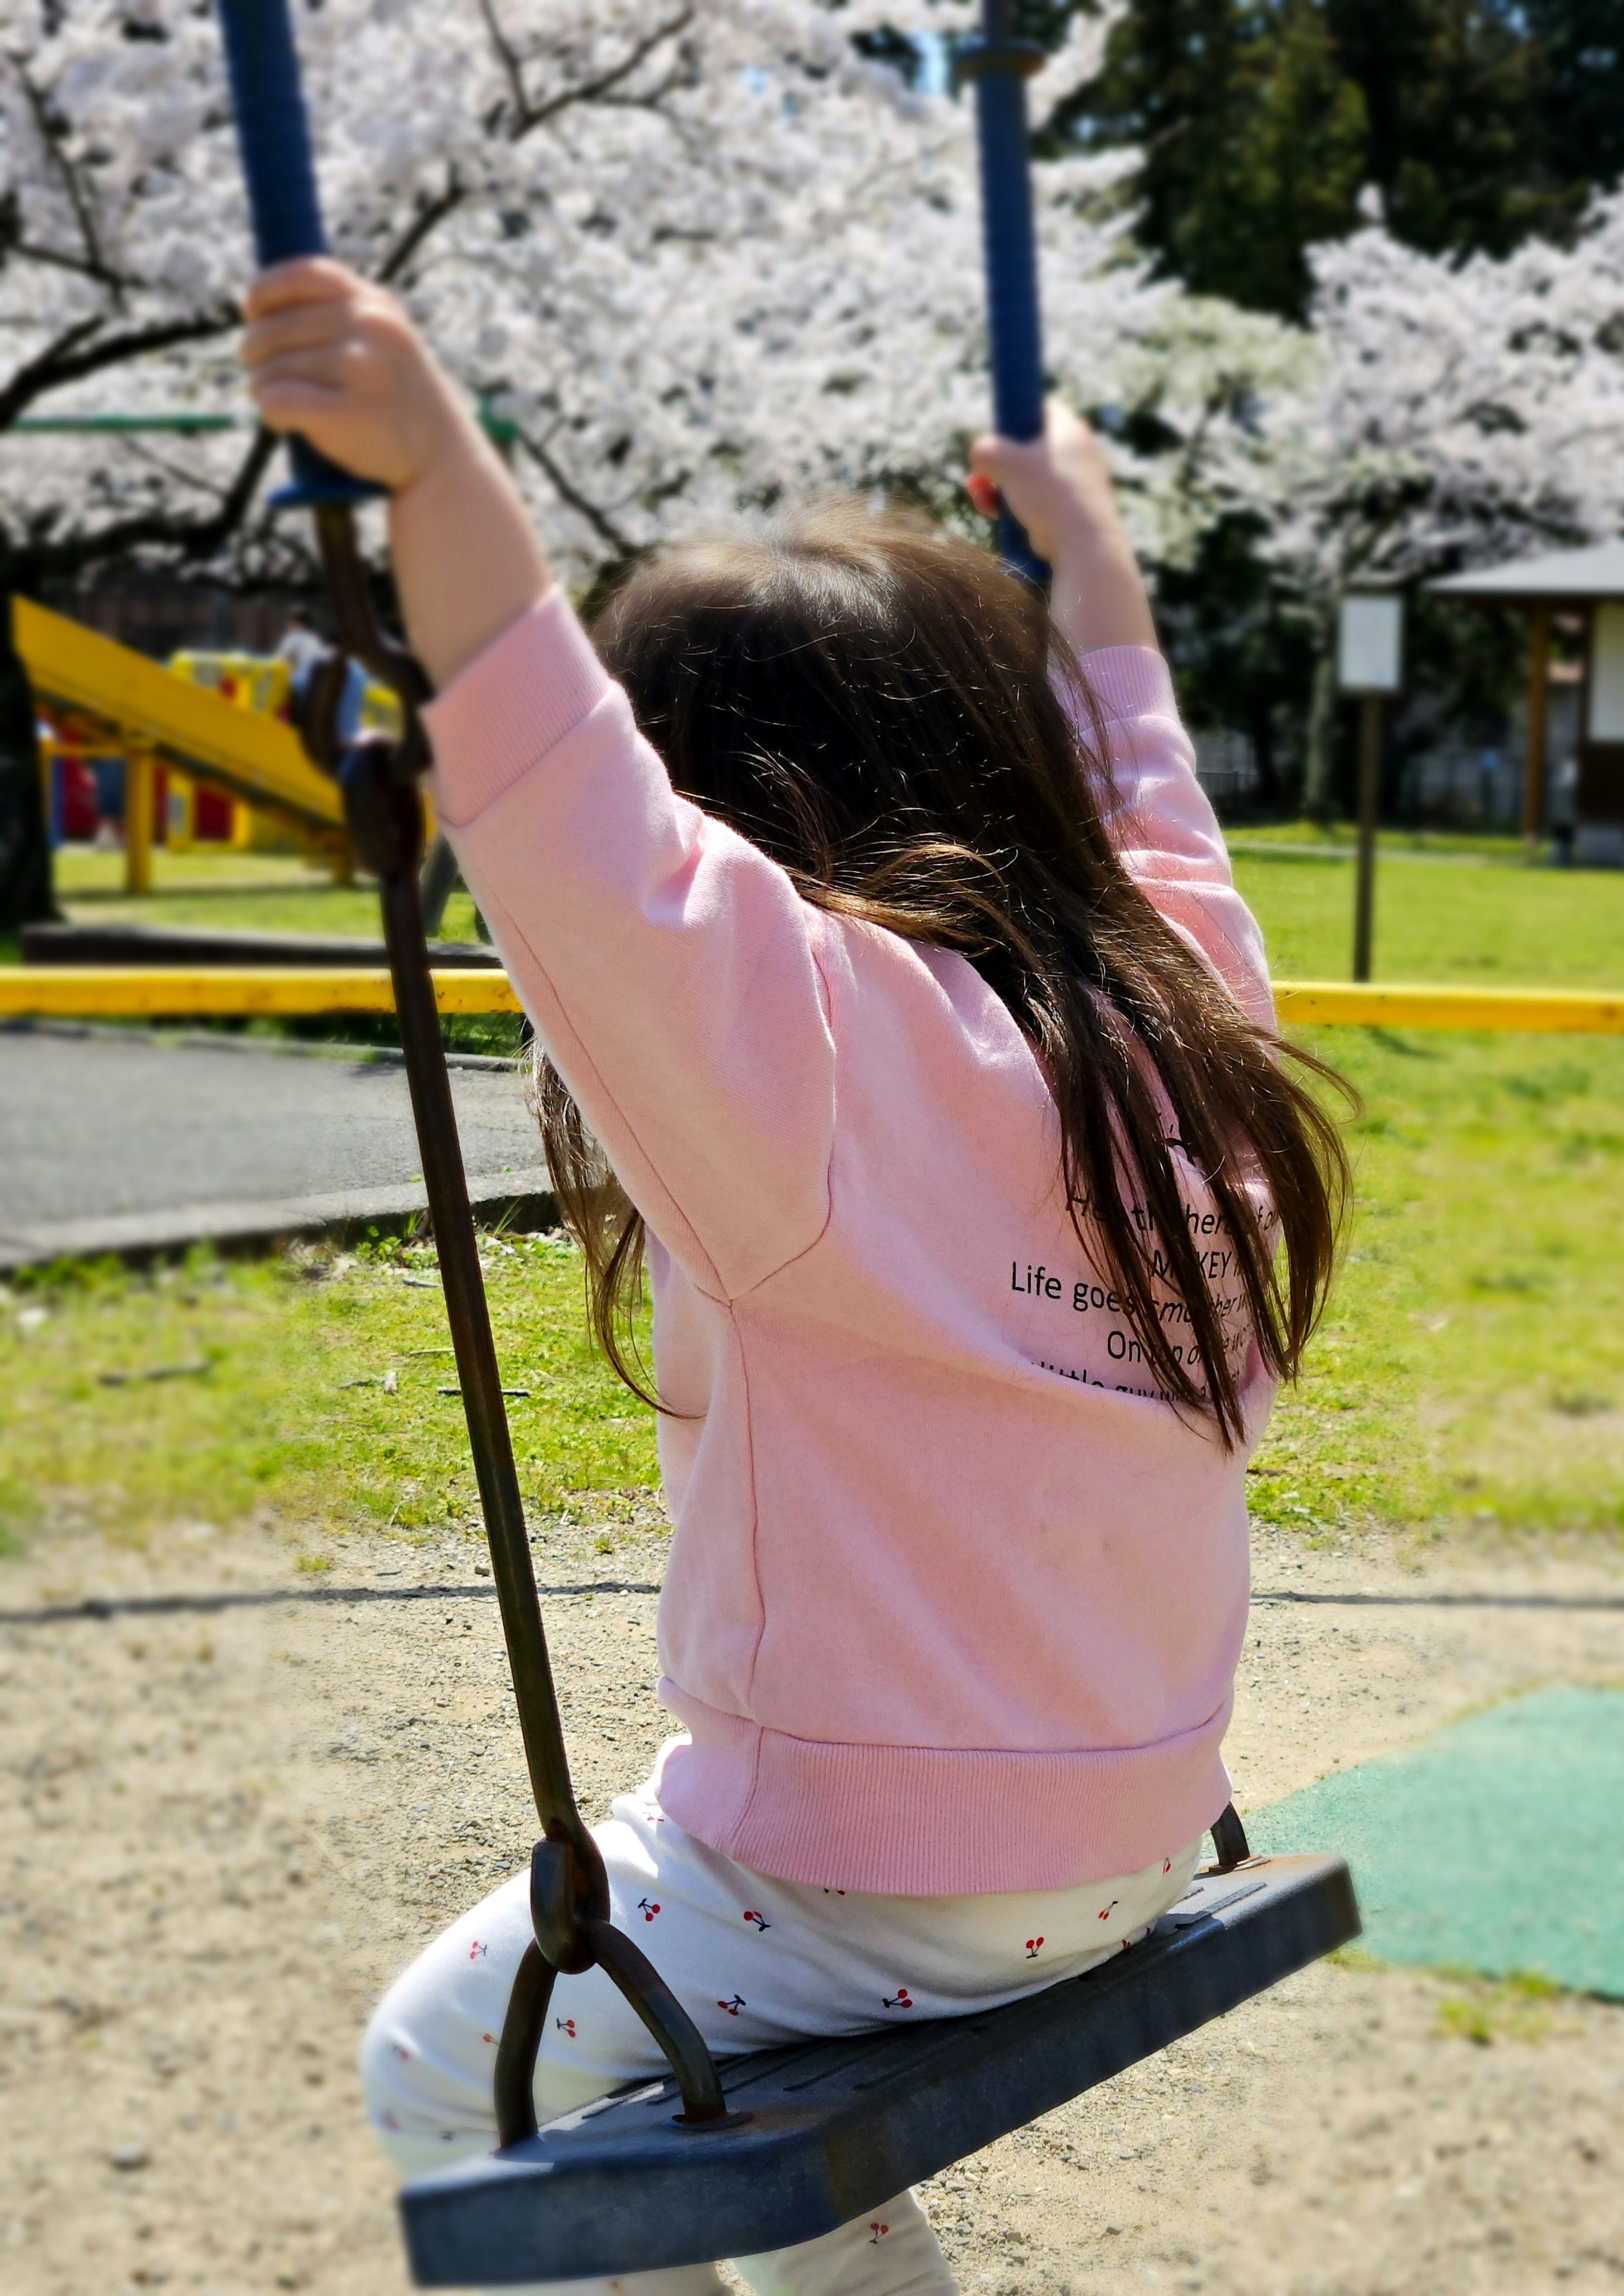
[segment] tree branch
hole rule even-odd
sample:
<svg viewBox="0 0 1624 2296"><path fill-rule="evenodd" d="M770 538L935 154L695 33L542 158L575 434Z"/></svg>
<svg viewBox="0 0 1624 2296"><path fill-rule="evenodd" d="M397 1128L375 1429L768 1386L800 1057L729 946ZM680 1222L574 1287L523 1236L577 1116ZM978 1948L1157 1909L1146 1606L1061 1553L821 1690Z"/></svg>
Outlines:
<svg viewBox="0 0 1624 2296"><path fill-rule="evenodd" d="M638 98L621 97L615 93L661 45L680 35L693 21L693 10L686 5L636 42L627 55L593 79L569 86L540 104L532 104L524 88L522 61L497 20L494 0L479 0L480 12L508 86L511 115L507 134L516 143L534 129L578 104L595 102L623 104L633 102L654 109L678 81L675 69L657 88ZM421 209L377 269L375 275L382 285L397 281L439 224L463 203L468 191L453 168L444 191Z"/></svg>
<svg viewBox="0 0 1624 2296"><path fill-rule="evenodd" d="M601 538L623 557L631 555L636 546L610 517L589 500L566 476L544 442L515 426L518 438L562 499L583 519Z"/></svg>
<svg viewBox="0 0 1624 2296"><path fill-rule="evenodd" d="M527 99L512 132L512 140L517 142L532 130L574 106L603 100L634 74L658 47L684 32L693 21L692 8L686 6L644 35L620 62L590 80L576 83L540 103L530 104ZM522 94L522 79L517 83Z"/></svg>
<svg viewBox="0 0 1624 2296"><path fill-rule="evenodd" d="M504 31L496 14L495 0L479 0L480 11L508 86L513 121L509 135L515 143L533 128L576 104L601 100L633 74L657 47L687 29L693 20L693 8L684 5L676 14L638 39L626 57L594 78L566 88L541 103L532 103L525 88L521 59Z"/></svg>
<svg viewBox="0 0 1624 2296"><path fill-rule="evenodd" d="M101 315L93 315L69 326L42 352L21 367L0 392L0 430L7 429L32 399L52 387L53 365L62 357L72 354L79 345L99 332L104 323Z"/></svg>
<svg viewBox="0 0 1624 2296"><path fill-rule="evenodd" d="M78 226L85 251L85 267L91 275L110 286L116 300L122 301L123 284L105 264L91 209L74 167L63 145L61 124L53 117L44 94L35 86L21 59L13 55L7 58L23 93L37 129L61 176Z"/></svg>
<svg viewBox="0 0 1624 2296"><path fill-rule="evenodd" d="M529 102L524 85L521 63L515 50L503 30L496 16L493 0L479 0L480 11L495 52L507 82L515 122L523 122L529 112Z"/></svg>
<svg viewBox="0 0 1624 2296"><path fill-rule="evenodd" d="M201 519L181 519L162 511L144 511L93 531L52 540L42 538L2 550L6 586L29 587L46 579L76 576L87 566L145 546L162 545L193 562L211 556L229 540L242 522L278 443L275 435L260 427L217 507Z"/></svg>
<svg viewBox="0 0 1624 2296"><path fill-rule="evenodd" d="M144 355L216 336L237 323L238 314L233 309L185 320L160 322L104 337L81 350L77 347L96 333L106 322L100 316L77 324L16 373L0 393L0 432L9 428L33 400L46 392Z"/></svg>
<svg viewBox="0 0 1624 2296"><path fill-rule="evenodd" d="M445 189L438 197L424 203L376 272L379 283L389 284L400 276L418 250L439 223L463 202L467 189L452 168Z"/></svg>
<svg viewBox="0 0 1624 2296"><path fill-rule="evenodd" d="M23 259L62 269L93 281L117 291L130 289L138 283L134 278L112 271L104 266L98 266L80 256L19 239L12 242L12 251Z"/></svg>

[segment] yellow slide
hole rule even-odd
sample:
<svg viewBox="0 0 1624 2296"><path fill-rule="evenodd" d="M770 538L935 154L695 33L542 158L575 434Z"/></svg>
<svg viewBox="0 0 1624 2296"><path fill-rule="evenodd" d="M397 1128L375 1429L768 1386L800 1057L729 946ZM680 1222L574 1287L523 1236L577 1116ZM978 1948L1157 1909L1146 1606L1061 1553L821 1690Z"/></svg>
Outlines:
<svg viewBox="0 0 1624 2296"><path fill-rule="evenodd" d="M309 762L291 726L274 718L241 707L91 629L19 597L12 598L12 636L37 700L82 712L108 726L127 754L156 756L254 808L280 814L300 829L329 837L344 827L338 787Z"/></svg>

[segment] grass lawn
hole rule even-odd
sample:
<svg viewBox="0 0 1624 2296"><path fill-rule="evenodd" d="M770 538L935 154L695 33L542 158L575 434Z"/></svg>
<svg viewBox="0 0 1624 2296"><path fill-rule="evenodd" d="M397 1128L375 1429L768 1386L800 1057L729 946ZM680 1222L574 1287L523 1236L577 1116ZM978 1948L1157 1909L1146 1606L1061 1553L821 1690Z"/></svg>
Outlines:
<svg viewBox="0 0 1624 2296"><path fill-rule="evenodd" d="M174 1516L226 1523L269 1509L319 1537L357 1522L411 1533L477 1518L477 1503L432 1250L388 1239L361 1253L219 1262L199 1250L182 1266L138 1275L111 1261L13 1283L0 1332L0 1535L14 1543L45 1516L88 1519L118 1537ZM504 1384L529 1391L510 1400L515 1453L527 1500L538 1514L578 1507L580 1497L647 1488L655 1479L652 1415L612 1380L585 1342L578 1255L559 1237L485 1241L486 1277Z"/></svg>
<svg viewBox="0 0 1624 2296"><path fill-rule="evenodd" d="M1515 1529L1619 1535L1624 1516L1624 1039L1468 1036L1321 1030L1312 1044L1357 1085L1365 1106L1352 1130L1359 1205L1343 1275L1302 1388L1281 1401L1250 1480L1255 1513L1317 1538L1351 1537L1373 1524L1455 1536ZM473 1512L453 1378L430 1257L390 1245L319 1281L283 1262L194 1263L153 1280L108 1268L14 1281L0 1315L0 1515L16 1534L60 1508L127 1533L168 1514L225 1521L268 1506L315 1532L365 1519L410 1534ZM1379 883L1378 973L1388 978L1624 984L1624 880L1535 867L1493 840L1397 840ZM601 1506L654 1478L651 1418L591 1357L580 1332L578 1260L559 1241L489 1250L493 1308L506 1378L530 1391L512 1405L525 1490L537 1511ZM1305 831L1238 836L1237 869L1284 976L1343 974L1353 878L1334 838ZM299 865L242 857L263 890L250 897L208 887L226 864L180 861L144 913L242 923L262 898L277 921L367 931L369 896L301 883ZM108 1385L103 1374L200 1365L174 1378ZM1329 843L1333 857L1290 849Z"/></svg>
<svg viewBox="0 0 1624 2296"><path fill-rule="evenodd" d="M243 931L296 931L378 937L379 928L377 890L369 883L335 887L324 868L296 855L253 852L170 854L160 846L153 853L154 891L136 899L125 893L123 853L74 845L57 853L55 869L56 897L68 917L80 922L135 922ZM448 904L440 938L459 940L475 938L473 903L459 885Z"/></svg>
<svg viewBox="0 0 1624 2296"><path fill-rule="evenodd" d="M1391 832L1381 840L1376 883L1373 971L1376 980L1520 987L1558 982L1575 987L1624 987L1624 878L1615 872L1560 869L1527 859L1513 841ZM1266 928L1273 971L1283 980L1344 980L1350 970L1354 879L1352 833L1327 833L1306 824L1284 832L1238 831L1231 842L1237 882Z"/></svg>
<svg viewBox="0 0 1624 2296"><path fill-rule="evenodd" d="M1365 1108L1351 1129L1358 1202L1346 1262L1301 1388L1282 1398L1255 1463L1251 1485L1254 1513L1318 1532L1374 1520L1392 1526L1620 1531L1624 1518L1624 1040L1325 1029L1308 1040L1359 1089Z"/></svg>

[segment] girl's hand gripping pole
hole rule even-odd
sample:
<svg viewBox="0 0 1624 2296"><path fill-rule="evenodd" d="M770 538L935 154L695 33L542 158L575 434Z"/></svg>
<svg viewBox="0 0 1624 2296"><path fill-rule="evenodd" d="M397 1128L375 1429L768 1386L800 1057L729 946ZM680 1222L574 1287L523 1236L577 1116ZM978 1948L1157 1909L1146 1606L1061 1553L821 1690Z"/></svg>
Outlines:
<svg viewBox="0 0 1624 2296"><path fill-rule="evenodd" d="M262 268L294 258L326 252L288 0L217 0L242 168L247 186L258 263ZM276 507L349 505L377 497L382 489L349 475L295 434L288 440L292 480L272 497Z"/></svg>
<svg viewBox="0 0 1624 2296"><path fill-rule="evenodd" d="M995 429L1003 437L1025 441L1041 435L1044 421L1041 335L1024 82L1046 61L1041 46L1012 35L1012 0L983 0L981 32L956 51L957 70L975 78ZM1038 585L1047 583L1048 569L1036 557L1020 523L1004 507L999 517L999 552L1006 566Z"/></svg>

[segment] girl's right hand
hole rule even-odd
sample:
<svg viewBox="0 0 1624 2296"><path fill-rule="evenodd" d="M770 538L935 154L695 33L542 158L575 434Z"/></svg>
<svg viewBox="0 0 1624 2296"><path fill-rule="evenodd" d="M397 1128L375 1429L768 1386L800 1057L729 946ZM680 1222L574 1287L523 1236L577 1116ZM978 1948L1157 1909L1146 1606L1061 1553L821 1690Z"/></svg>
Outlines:
<svg viewBox="0 0 1624 2296"><path fill-rule="evenodd" d="M467 413L394 297L327 258L286 261L259 275L248 293L240 355L249 372L250 391L261 418L274 431L298 431L328 458L354 475L399 493L480 440Z"/></svg>

